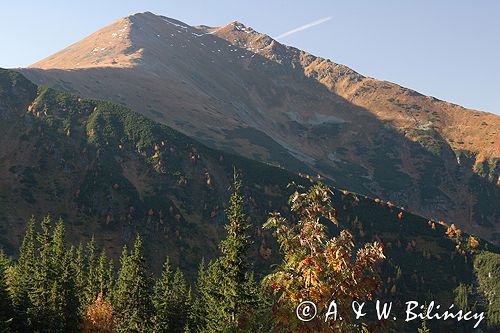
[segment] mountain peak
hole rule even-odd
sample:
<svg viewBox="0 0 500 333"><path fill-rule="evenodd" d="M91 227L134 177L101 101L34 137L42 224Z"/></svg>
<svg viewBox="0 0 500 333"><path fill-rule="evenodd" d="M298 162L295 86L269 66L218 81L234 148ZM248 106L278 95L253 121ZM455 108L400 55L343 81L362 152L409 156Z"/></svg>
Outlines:
<svg viewBox="0 0 500 333"><path fill-rule="evenodd" d="M499 133L493 129L498 125L498 117L477 113L440 101L428 98L412 90L394 84L365 77L346 66L281 43L266 34L260 33L236 20L220 27L200 26L191 26L181 21L149 12L143 12L124 17L99 30L75 44L31 66L33 68L50 69L127 68L140 68L156 75L163 72L174 74L183 82L191 81L195 90L202 82L194 79L204 73L209 77L215 73L219 77L231 67L235 74L226 77L229 85L234 84L234 77L244 77L251 66L253 72L260 72L274 75L278 73L303 77L316 81L333 93L349 102L370 110L379 118L390 123L405 133L414 128L425 129L432 128L448 139L448 143L455 149L479 152L483 151L494 157L500 156L498 141ZM465 129L443 124L446 118L472 119L481 132L476 131L469 120ZM440 118L432 112L443 113Z"/></svg>
<svg viewBox="0 0 500 333"><path fill-rule="evenodd" d="M51 68L64 69L72 69L98 67L114 67L118 66L125 67L130 67L131 59L138 57L128 52L132 44L130 40L130 33L132 28L133 20L140 14L136 14L121 18L109 25L95 32L76 43L28 67L35 68L47 69Z"/></svg>
<svg viewBox="0 0 500 333"><path fill-rule="evenodd" d="M64 69L94 68L111 67L126 68L135 67L139 64L143 64L143 51L153 51L160 55L172 43L167 43L168 36L178 38L181 33L197 29L175 19L155 14L151 12L142 12L129 15L119 19L107 26L93 33L82 40L28 67L35 68L47 69L51 68Z"/></svg>
<svg viewBox="0 0 500 333"><path fill-rule="evenodd" d="M236 20L227 24L226 26L231 26L238 30L244 31L248 29L249 30L253 30L253 29L247 26L241 22L240 22Z"/></svg>
<svg viewBox="0 0 500 333"><path fill-rule="evenodd" d="M374 193L396 204L400 203L420 213L453 221L463 225L477 221L475 232L485 234L479 225L491 225L499 219L492 207L489 217L473 216L474 207L465 206L462 200L471 190L467 182L474 169L493 184L500 184L497 161L488 157L500 157L500 117L462 108L445 102L434 100L395 84L362 76L348 67L283 44L236 21L218 27L192 26L175 19L146 12L122 18L62 51L32 66L48 70L23 70L34 82L60 87L89 97L112 100L129 106L155 120L169 125L210 145L299 171L306 165L332 180L344 174L338 184L365 193ZM470 164L469 172L453 179L457 161ZM426 177L430 175L449 180L440 187ZM431 187L433 200L423 199ZM493 197L480 203L485 205L498 201ZM416 184L421 184L413 193L406 190ZM478 193L470 202L480 199ZM460 152L472 152L461 157Z"/></svg>

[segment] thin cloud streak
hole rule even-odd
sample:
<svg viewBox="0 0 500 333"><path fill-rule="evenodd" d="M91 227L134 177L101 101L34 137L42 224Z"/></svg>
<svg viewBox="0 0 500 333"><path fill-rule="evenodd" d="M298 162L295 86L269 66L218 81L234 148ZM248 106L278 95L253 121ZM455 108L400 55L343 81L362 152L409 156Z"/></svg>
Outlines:
<svg viewBox="0 0 500 333"><path fill-rule="evenodd" d="M314 21L291 30L279 35L280 36L275 37L275 39L280 39L291 35L304 30L308 29L312 27L326 22L332 19L332 17L326 17Z"/></svg>

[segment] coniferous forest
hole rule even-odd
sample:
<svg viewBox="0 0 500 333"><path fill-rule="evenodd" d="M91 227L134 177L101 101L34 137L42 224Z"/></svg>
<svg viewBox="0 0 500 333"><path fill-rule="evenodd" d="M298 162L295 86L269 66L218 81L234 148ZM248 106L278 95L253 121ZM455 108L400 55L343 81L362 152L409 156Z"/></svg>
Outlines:
<svg viewBox="0 0 500 333"><path fill-rule="evenodd" d="M247 254L251 242L245 211L245 198L241 193L242 182L235 173L227 212L226 237L219 243L219 256L208 262L200 261L197 278L189 282L180 269L172 266L167 256L160 276L152 276L143 252L143 241L138 234L131 249L124 246L119 263L114 263L93 239L87 244L66 244L64 220L53 221L49 215L38 222L35 218L29 219L17 261L0 254L0 332L269 332L396 332L403 331L388 320L378 321L367 319L357 323L347 309L352 301L367 301L380 294L381 279L377 265L386 259L383 243L356 244L353 236L349 230L339 230L335 236L329 236L328 224L337 228L337 212L332 206L332 191L322 183L314 183L307 189L297 185L289 201L292 216L286 217L277 212L272 213L263 227L273 230L282 251L282 262L273 268L273 272L259 280L254 277ZM320 314L324 314L331 299L336 299L343 320L325 322L318 317L311 321L298 321L295 312L296 305L303 299L314 301ZM488 271L498 269L498 258L488 254L478 259L477 265ZM466 305L470 303L468 291L458 288L456 297ZM498 304L489 307L489 321L498 317ZM430 332L426 320L419 323L418 332ZM488 290L495 290L496 286L481 285Z"/></svg>

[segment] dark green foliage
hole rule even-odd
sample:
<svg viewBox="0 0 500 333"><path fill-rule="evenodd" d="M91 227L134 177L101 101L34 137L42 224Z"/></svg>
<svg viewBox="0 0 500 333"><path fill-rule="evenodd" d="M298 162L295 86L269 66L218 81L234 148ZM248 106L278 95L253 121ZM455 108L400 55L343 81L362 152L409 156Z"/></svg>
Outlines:
<svg viewBox="0 0 500 333"><path fill-rule="evenodd" d="M76 294L78 298L78 302L80 306L80 314L84 315L85 311L84 304L87 304L85 296L85 291L87 279L85 267L85 256L83 246L81 242L76 250L75 257L72 263L73 267L74 274L75 288Z"/></svg>
<svg viewBox="0 0 500 333"><path fill-rule="evenodd" d="M152 300L154 310L154 314L152 319L153 327L152 332L158 333L165 332L185 332L186 328L189 328L192 317L191 291L182 273L178 267L174 275L172 276L169 259L167 258L161 278L156 282L153 293Z"/></svg>
<svg viewBox="0 0 500 333"><path fill-rule="evenodd" d="M120 262L121 265L115 290L113 296L113 305L115 312L115 317L116 329L118 333L125 332L151 332L151 326L152 306L150 297L151 285L151 280L148 275L145 260L142 251L142 241L139 235L135 241L133 250L129 254L125 245Z"/></svg>
<svg viewBox="0 0 500 333"><path fill-rule="evenodd" d="M51 220L47 215L40 223L40 231L37 233L36 222L34 218L29 221L25 236L21 247L18 261L9 270L9 284L10 294L7 300L12 299L12 305L11 324L13 332L59 332L63 333L80 332L82 322L90 297L91 285L95 285L95 299L99 291L103 291L105 295L109 295L112 287L113 275L112 267L103 253L98 261L92 258L94 250L90 250L87 259L81 244L75 252L74 247L67 248L64 225L61 219L52 229ZM94 282L87 278L95 274ZM96 246L91 241L90 249ZM0 269L5 261L1 260ZM92 261L92 265L85 264Z"/></svg>
<svg viewBox="0 0 500 333"><path fill-rule="evenodd" d="M74 260L74 253L72 249L68 251L66 246L64 226L62 220L59 220L54 230L52 239L51 250L52 271L54 278L51 297L54 303L54 311L59 318L56 324L56 331L61 332L77 332L80 322L80 317L78 312L79 308L79 303L75 280L75 273L72 263Z"/></svg>
<svg viewBox="0 0 500 333"><path fill-rule="evenodd" d="M6 272L9 266L9 260L0 249L0 333L7 333L11 331L11 326L14 315L11 299L7 289L6 276L7 278Z"/></svg>
<svg viewBox="0 0 500 333"><path fill-rule="evenodd" d="M258 295L256 286L252 276L248 272L248 264L246 260L246 255L250 244L250 240L247 234L248 226L243 208L244 200L241 191L242 183L234 173L233 192L230 199L230 206L225 212L229 221L225 228L228 236L220 244L222 256L210 263L206 271L200 268L198 287L205 306L206 320L206 330L210 332L218 332L235 330L243 326L247 320L252 309L258 302Z"/></svg>
<svg viewBox="0 0 500 333"><path fill-rule="evenodd" d="M18 108L25 106L25 100L35 98L37 89L35 85L28 80L21 74L11 70L0 69L0 106L5 105L7 109L11 107Z"/></svg>
<svg viewBox="0 0 500 333"><path fill-rule="evenodd" d="M171 288L171 300L167 312L169 319L170 327L169 332L178 332L180 333L185 331L186 327L189 327L189 321L191 314L191 289L189 288L182 272L178 267L173 277Z"/></svg>
<svg viewBox="0 0 500 333"><path fill-rule="evenodd" d="M455 293L455 303L458 308L463 310L465 311L470 308L471 304L471 300L470 300L473 289L473 285L467 285L462 283L456 288Z"/></svg>
<svg viewBox="0 0 500 333"><path fill-rule="evenodd" d="M17 262L11 261L0 253L0 279L0 306L0 333L15 332L80 332L88 309L87 298L93 303L101 291L105 299L113 298L113 311L117 332L274 332L276 323L271 310L273 302L258 293L245 256L250 240L246 233L247 228L246 217L242 208L244 201L241 192L241 183L236 177L229 207L226 211L229 221L226 227L228 235L220 244L222 255L206 267L202 259L194 294L179 268L173 274L167 258L162 276L154 284L148 273L142 250L141 238L137 238L131 253L124 249L116 285L114 281L113 267L103 252L97 257L97 247L93 239L87 246L67 247L63 222L59 221L53 229L49 217L44 218L37 229L35 219L30 220ZM450 267L462 280L455 292L455 305L479 311L487 310L489 323L493 331L498 322L498 297L499 255L491 252L481 252L485 245L481 244L471 253L476 255L474 262L478 279L478 290L471 283L471 278L458 268L465 265L465 258L457 255ZM405 290L414 280L405 281L406 273L396 264L393 274L398 289ZM425 264L415 260L414 255L388 251L392 260L397 259L398 253L416 267ZM432 267L437 280L441 281L446 272ZM484 296L484 302L478 297L477 290ZM445 289L449 280L439 285ZM455 243L449 241L451 251ZM427 291L427 299L434 297ZM426 332L426 323L420 329ZM429 228L429 233L436 232ZM408 215L407 220L414 218Z"/></svg>
<svg viewBox="0 0 500 333"><path fill-rule="evenodd" d="M171 277L172 272L171 271L169 258L167 256L162 274L155 284L153 293L152 298L152 302L154 309L154 314L152 320L153 332L157 333L169 331L169 326L170 322L168 312L169 312L172 298Z"/></svg>
<svg viewBox="0 0 500 333"><path fill-rule="evenodd" d="M108 259L105 251L103 250L99 258L97 270L97 275L98 289L99 293L102 293L105 298L110 299L112 298L112 293L114 277L114 273L113 270L114 268L112 260Z"/></svg>
<svg viewBox="0 0 500 333"><path fill-rule="evenodd" d="M82 278L87 281L84 282L83 301L82 305L85 312L86 307L92 303L96 299L99 292L97 270L97 253L94 236L86 247L86 257L83 263L86 266L82 274L87 274Z"/></svg>
<svg viewBox="0 0 500 333"><path fill-rule="evenodd" d="M439 137L439 134L432 128L430 128L425 130L421 129L417 129L412 131L409 135L416 141L425 149L433 155L436 156L441 156L442 147L441 146L442 138Z"/></svg>
<svg viewBox="0 0 500 333"><path fill-rule="evenodd" d="M479 290L486 299L487 309L487 320L489 325L495 327L500 326L500 298L499 294L500 288L500 254L484 251L475 257L474 264L477 274L479 286Z"/></svg>
<svg viewBox="0 0 500 333"><path fill-rule="evenodd" d="M29 297L29 291L33 288L35 267L37 262L36 253L36 245L35 220L33 216L28 223L25 235L20 250L18 262L13 271L13 277L11 283L13 304L16 316L13 324L16 329L20 330L24 330L28 329L28 316L27 311L31 306L31 301Z"/></svg>
<svg viewBox="0 0 500 333"><path fill-rule="evenodd" d="M48 332L78 332L80 318L78 312L79 303L75 287L74 273L72 264L74 252L66 249L64 227L62 221L58 222L53 231L51 229L51 218L47 217L42 220L40 233L35 233L35 222L33 218L30 222L23 243L18 263L14 269L11 277L12 292L16 314L14 326L18 331L28 330Z"/></svg>
<svg viewBox="0 0 500 333"><path fill-rule="evenodd" d="M77 285L80 291L81 299L80 301L82 314L84 314L88 306L94 302L100 293L102 293L102 297L108 300L111 300L114 276L113 267L113 263L107 257L104 250L98 258L97 253L98 249L96 248L95 239L92 237L86 248L86 252L85 253L81 244L78 249L75 263L77 263L76 267L77 271L76 277Z"/></svg>
<svg viewBox="0 0 500 333"><path fill-rule="evenodd" d="M203 331L207 325L206 321L208 310L205 301L208 295L206 295L208 287L208 280L206 276L206 267L205 260L203 257L199 265L196 285L197 297L194 298L192 306L191 323L191 327L196 331Z"/></svg>

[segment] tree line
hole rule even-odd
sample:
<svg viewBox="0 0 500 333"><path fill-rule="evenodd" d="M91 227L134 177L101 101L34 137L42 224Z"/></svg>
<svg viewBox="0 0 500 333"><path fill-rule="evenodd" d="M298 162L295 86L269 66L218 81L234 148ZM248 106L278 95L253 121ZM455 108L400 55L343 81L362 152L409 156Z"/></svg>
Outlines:
<svg viewBox="0 0 500 333"><path fill-rule="evenodd" d="M263 228L273 229L284 258L271 274L256 282L246 255L252 241L248 233L249 226L244 209L245 202L241 181L235 173L227 214L226 236L219 244L220 256L208 262L200 261L196 282L189 284L180 268L174 268L166 257L161 277L153 277L148 270L141 237L137 236L131 249L124 246L118 267L97 246L93 238L87 245L67 246L64 223L61 219L54 226L49 216L38 222L33 217L29 222L16 261L0 252L0 333L13 332L67 333L76 332L287 332L345 332L363 329L347 319L340 322L324 322L318 319L307 322L298 321L294 308L303 300L310 300L326 306L331 295L347 305L352 299L360 300L369 299L381 284L375 266L384 258L383 245L376 242L358 247L349 231L343 229L337 237L327 237L325 220L337 225L336 212L332 205L331 190L320 182L307 189L298 187L289 200L293 216L287 219L276 212L271 214ZM320 313L327 310L319 307Z"/></svg>

